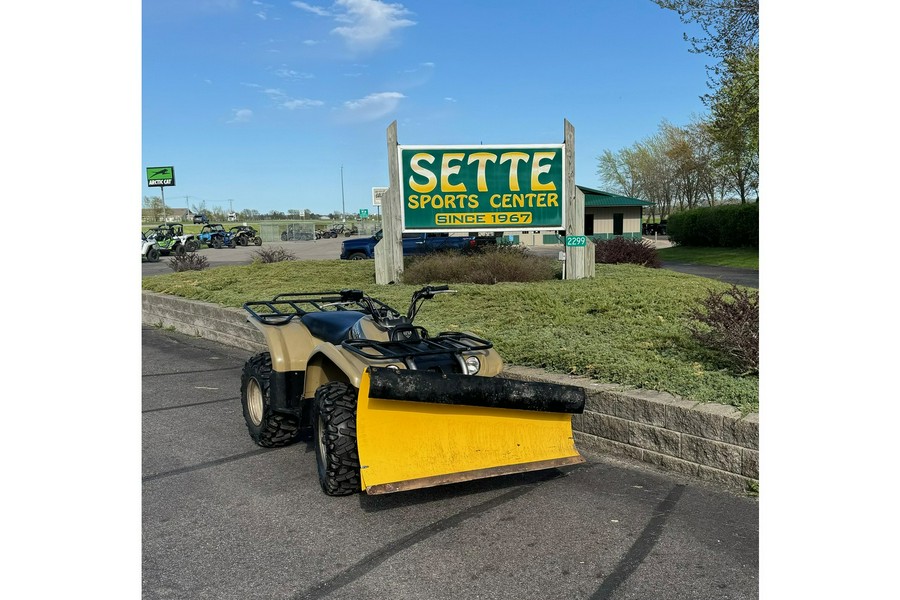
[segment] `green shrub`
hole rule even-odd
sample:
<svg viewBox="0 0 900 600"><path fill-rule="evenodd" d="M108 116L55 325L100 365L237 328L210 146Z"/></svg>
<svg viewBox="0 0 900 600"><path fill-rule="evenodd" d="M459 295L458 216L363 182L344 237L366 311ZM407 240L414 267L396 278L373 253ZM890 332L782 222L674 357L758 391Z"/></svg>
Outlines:
<svg viewBox="0 0 900 600"><path fill-rule="evenodd" d="M731 367L742 375L757 374L759 370L759 294L733 285L731 289L719 292L711 291L699 306L690 310L688 316L691 320L687 326L694 338L702 345L718 354Z"/></svg>
<svg viewBox="0 0 900 600"><path fill-rule="evenodd" d="M671 241L683 246L708 247L727 247L731 248L748 247L759 248L759 207L758 203L748 203L744 204L732 204L713 207L703 207L674 213L668 217L667 233Z"/></svg>
<svg viewBox="0 0 900 600"><path fill-rule="evenodd" d="M558 279L558 268L555 259L530 254L520 246L499 245L495 247L487 247L482 251L471 254L461 254L453 251L406 258L404 267L403 280L404 284L422 284L435 282L458 283L493 284L504 282L528 282Z"/></svg>
<svg viewBox="0 0 900 600"><path fill-rule="evenodd" d="M258 263L273 263L296 260L296 256L291 252L281 247L274 248L262 248L254 252L253 262Z"/></svg>
<svg viewBox="0 0 900 600"><path fill-rule="evenodd" d="M197 271L205 269L209 267L209 261L207 257L194 252L190 252L180 256L173 256L168 263L169 267L175 272L190 271Z"/></svg>
<svg viewBox="0 0 900 600"><path fill-rule="evenodd" d="M595 241L595 262L605 264L635 264L652 268L661 268L661 262L654 246L649 240L636 240L621 238Z"/></svg>

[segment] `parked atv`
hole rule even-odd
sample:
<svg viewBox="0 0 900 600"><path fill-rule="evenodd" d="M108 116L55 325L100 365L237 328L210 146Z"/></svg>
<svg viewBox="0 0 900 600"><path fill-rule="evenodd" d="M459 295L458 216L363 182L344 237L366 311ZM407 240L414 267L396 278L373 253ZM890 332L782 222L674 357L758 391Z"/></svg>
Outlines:
<svg viewBox="0 0 900 600"><path fill-rule="evenodd" d="M268 301L246 302L247 319L263 333L269 349L248 359L241 377L241 404L251 440L263 447L285 446L298 440L305 433L312 433L320 485L327 495L345 495L363 490L370 494L389 493L506 474L558 467L584 462L574 445L570 414L583 412L585 397L582 387L501 379L502 361L490 342L468 332L443 332L433 336L413 322L424 301L451 291L445 286L427 286L414 292L406 315L358 290L281 294Z"/></svg>
<svg viewBox="0 0 900 600"><path fill-rule="evenodd" d="M240 246L247 246L251 244L261 247L262 241L254 227L241 225L243 226L239 226L231 227L228 232L235 245Z"/></svg>
<svg viewBox="0 0 900 600"><path fill-rule="evenodd" d="M189 252L194 252L200 248L199 242L193 235L184 233L183 226L179 223L168 223L147 230L143 235L149 240L153 240L157 245L161 255L166 256L170 255L181 256Z"/></svg>
<svg viewBox="0 0 900 600"><path fill-rule="evenodd" d="M146 235L142 232L142 261L151 262L158 262L160 259L161 253L158 245L154 239L148 239Z"/></svg>
<svg viewBox="0 0 900 600"><path fill-rule="evenodd" d="M288 224L285 232L282 232L280 237L282 241L308 241L313 239L313 234L299 225L292 224ZM318 235L316 234L316 239L318 239Z"/></svg>
<svg viewBox="0 0 900 600"><path fill-rule="evenodd" d="M225 229L223 225L219 224L205 224L202 228L197 237L201 245L205 245L210 248L220 249L224 247L234 247L234 243L230 232Z"/></svg>

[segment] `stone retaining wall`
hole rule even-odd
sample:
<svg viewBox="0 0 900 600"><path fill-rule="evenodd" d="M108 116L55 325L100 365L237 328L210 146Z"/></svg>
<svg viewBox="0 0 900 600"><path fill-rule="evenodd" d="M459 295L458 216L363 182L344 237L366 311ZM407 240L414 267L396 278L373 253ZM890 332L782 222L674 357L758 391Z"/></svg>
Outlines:
<svg viewBox="0 0 900 600"><path fill-rule="evenodd" d="M742 416L738 410L725 405L690 402L666 394L642 390L625 390L620 386L599 383L589 379L553 374L538 369L508 366L504 370L504 377L582 386L586 390L588 398L584 413L573 417L576 445L582 451L607 454L651 464L665 470L689 475L739 491L757 489L759 477L759 413ZM144 291L142 295L142 320L144 324L173 329L186 334L205 338L255 353L266 349L262 334L247 322L247 313L241 309L227 308L167 295Z"/></svg>

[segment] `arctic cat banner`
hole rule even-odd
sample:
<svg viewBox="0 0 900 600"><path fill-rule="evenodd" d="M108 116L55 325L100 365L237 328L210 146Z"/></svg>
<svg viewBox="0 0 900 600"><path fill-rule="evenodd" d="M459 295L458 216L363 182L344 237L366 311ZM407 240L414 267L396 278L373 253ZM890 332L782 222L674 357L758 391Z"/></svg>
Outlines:
<svg viewBox="0 0 900 600"><path fill-rule="evenodd" d="M147 173L147 183L148 187L170 186L175 186L174 167L169 166L167 167L149 167L146 169Z"/></svg>
<svg viewBox="0 0 900 600"><path fill-rule="evenodd" d="M558 230L564 228L564 144L549 145L505 146L399 146L403 232L429 232L527 230Z"/></svg>

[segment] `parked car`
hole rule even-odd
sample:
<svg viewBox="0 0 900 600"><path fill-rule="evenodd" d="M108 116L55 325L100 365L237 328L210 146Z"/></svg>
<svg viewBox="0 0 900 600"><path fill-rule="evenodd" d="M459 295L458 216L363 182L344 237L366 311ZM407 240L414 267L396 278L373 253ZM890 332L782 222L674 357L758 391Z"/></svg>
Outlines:
<svg viewBox="0 0 900 600"><path fill-rule="evenodd" d="M406 233L402 235L403 255L408 256L420 255L448 250L453 250L463 252L475 252L487 245L496 245L496 238L492 237L470 236L452 236L446 233ZM374 246L383 238L383 233L380 229L374 236L345 240L342 244L340 258L350 260L374 259Z"/></svg>
<svg viewBox="0 0 900 600"><path fill-rule="evenodd" d="M193 223L196 224L206 224L210 221L206 215L198 214L200 215L195 215L193 218Z"/></svg>
<svg viewBox="0 0 900 600"><path fill-rule="evenodd" d="M663 219L658 223L651 223L647 222L642 224L642 235L667 235L667 220Z"/></svg>

